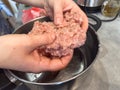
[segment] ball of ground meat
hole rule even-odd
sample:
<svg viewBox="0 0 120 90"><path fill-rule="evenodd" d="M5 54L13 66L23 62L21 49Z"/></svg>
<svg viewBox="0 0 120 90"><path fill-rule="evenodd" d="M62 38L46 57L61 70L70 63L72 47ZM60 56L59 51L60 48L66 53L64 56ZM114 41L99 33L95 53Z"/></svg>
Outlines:
<svg viewBox="0 0 120 90"><path fill-rule="evenodd" d="M82 21L81 15L76 12L74 12L68 11L64 13L64 20L62 24L60 25L56 25L52 22L42 22L36 21L34 24L33 29L27 34L29 35L33 35L40 34L44 33L55 34L56 37L53 43L51 43L51 44L40 47L39 48L40 53L48 54L52 56L54 56L61 57L71 53L73 50L73 49L81 46L85 43L86 37L86 30L81 29Z"/></svg>

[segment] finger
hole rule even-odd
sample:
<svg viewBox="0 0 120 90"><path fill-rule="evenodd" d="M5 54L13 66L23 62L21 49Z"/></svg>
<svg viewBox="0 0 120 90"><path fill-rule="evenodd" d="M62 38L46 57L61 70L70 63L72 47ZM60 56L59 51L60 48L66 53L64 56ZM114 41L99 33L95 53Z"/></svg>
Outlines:
<svg viewBox="0 0 120 90"><path fill-rule="evenodd" d="M87 31L88 27L88 20L87 16L83 13L83 18L82 16L83 20L81 27L83 30Z"/></svg>
<svg viewBox="0 0 120 90"><path fill-rule="evenodd" d="M82 21L81 28L86 31L87 31L88 27L88 19L85 13L76 5L75 6L73 10L75 11L75 10L80 13L81 17L83 22Z"/></svg>
<svg viewBox="0 0 120 90"><path fill-rule="evenodd" d="M29 57L27 61L29 62L27 63L30 63L28 67L29 68L29 72L40 73L38 72L46 71L50 71L48 70L49 68L50 63L49 65L49 63L51 59L42 55L43 54L38 53L38 52L36 49L33 54L34 54L34 58L30 57ZM30 66L32 67L29 67Z"/></svg>
<svg viewBox="0 0 120 90"><path fill-rule="evenodd" d="M61 58L61 61L63 64L65 68L69 63L71 60L73 56L73 51L72 53L67 55L67 56Z"/></svg>
<svg viewBox="0 0 120 90"><path fill-rule="evenodd" d="M39 65L38 64L37 68L39 72L45 71L49 71L50 63L51 59L45 56L41 56L40 58Z"/></svg>
<svg viewBox="0 0 120 90"><path fill-rule="evenodd" d="M34 72L38 72L47 71L56 71L60 70L64 68L68 65L72 58L73 54L72 52L71 54L70 54L66 56L61 58L62 59L58 58L50 59L50 58L43 56L41 56L39 61L38 65L35 65L34 70Z"/></svg>
<svg viewBox="0 0 120 90"><path fill-rule="evenodd" d="M69 1L65 1L68 3L64 3L64 6L63 11L65 12L71 10L74 6L75 5L74 1L70 0Z"/></svg>
<svg viewBox="0 0 120 90"><path fill-rule="evenodd" d="M57 25L62 24L63 18L63 6L61 1L63 0L58 0L54 6L54 23Z"/></svg>
<svg viewBox="0 0 120 90"><path fill-rule="evenodd" d="M46 5L44 8L47 14L47 16L49 16L52 21L53 19L53 10L49 7Z"/></svg>
<svg viewBox="0 0 120 90"><path fill-rule="evenodd" d="M69 55L62 57L61 59L57 58L53 60L50 61L50 64L49 71L57 71L63 69L68 65L72 58L73 54L69 54Z"/></svg>
<svg viewBox="0 0 120 90"><path fill-rule="evenodd" d="M31 45L33 48L37 48L35 47L46 45L52 43L55 39L55 34L53 33L49 34L43 34L35 35L31 35L29 36L31 40L30 39L31 43Z"/></svg>
<svg viewBox="0 0 120 90"><path fill-rule="evenodd" d="M81 16L83 20L81 27L83 30L87 31L88 27L88 19L86 14L77 6L77 9L78 7L80 14L81 12Z"/></svg>

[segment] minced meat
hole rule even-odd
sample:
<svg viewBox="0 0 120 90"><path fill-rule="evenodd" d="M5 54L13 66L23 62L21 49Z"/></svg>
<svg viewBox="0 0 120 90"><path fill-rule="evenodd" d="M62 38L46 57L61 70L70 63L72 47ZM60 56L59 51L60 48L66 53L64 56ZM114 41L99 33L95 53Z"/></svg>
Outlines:
<svg viewBox="0 0 120 90"><path fill-rule="evenodd" d="M56 37L56 38L52 44L47 45L43 47L39 47L39 49L42 53L43 52L47 54L50 54L52 56L56 56L61 57L70 53L74 50L73 49L81 46L85 43L86 37L86 30L81 29L82 21L81 15L76 12L74 12L68 11L64 13L64 20L62 24L63 25L56 25L52 22L45 22L47 21L42 22L36 21L34 24L33 28L29 33L29 35L33 35L45 33L48 33L52 35L54 33Z"/></svg>

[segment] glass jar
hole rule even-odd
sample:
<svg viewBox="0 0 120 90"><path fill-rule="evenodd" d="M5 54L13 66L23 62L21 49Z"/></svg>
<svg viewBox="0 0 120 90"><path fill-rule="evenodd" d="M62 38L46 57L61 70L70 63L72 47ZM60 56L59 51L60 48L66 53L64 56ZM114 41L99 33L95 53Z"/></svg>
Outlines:
<svg viewBox="0 0 120 90"><path fill-rule="evenodd" d="M120 9L120 0L106 0L103 4L102 8L101 11L102 9L102 13L104 16L113 17L115 16L119 13Z"/></svg>

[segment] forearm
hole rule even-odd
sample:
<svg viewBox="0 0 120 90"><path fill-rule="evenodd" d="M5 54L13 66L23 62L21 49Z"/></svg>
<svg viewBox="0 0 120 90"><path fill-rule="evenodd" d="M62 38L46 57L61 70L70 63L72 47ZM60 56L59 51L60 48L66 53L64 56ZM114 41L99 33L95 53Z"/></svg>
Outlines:
<svg viewBox="0 0 120 90"><path fill-rule="evenodd" d="M26 4L32 6L39 7L43 8L44 6L44 0L12 0L23 4Z"/></svg>

